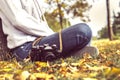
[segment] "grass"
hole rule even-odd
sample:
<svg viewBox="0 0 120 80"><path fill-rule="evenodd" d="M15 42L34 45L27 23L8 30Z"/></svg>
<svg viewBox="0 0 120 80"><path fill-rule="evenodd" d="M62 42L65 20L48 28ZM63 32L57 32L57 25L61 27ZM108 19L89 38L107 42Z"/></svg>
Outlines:
<svg viewBox="0 0 120 80"><path fill-rule="evenodd" d="M110 41L106 39L102 40L94 40L92 43L92 45L98 47L100 55L96 58L92 58L89 54L84 55L84 58L81 59L72 57L64 59L62 59L52 62L29 62L16 62L16 60L6 61L0 61L0 80L120 80L120 41L118 40Z"/></svg>

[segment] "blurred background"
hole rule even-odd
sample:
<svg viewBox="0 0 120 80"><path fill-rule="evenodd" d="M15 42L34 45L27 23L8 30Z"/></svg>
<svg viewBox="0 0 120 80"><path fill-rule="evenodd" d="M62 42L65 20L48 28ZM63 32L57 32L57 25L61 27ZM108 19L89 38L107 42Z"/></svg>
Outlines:
<svg viewBox="0 0 120 80"><path fill-rule="evenodd" d="M41 6L46 18L49 25L53 30L57 32L72 25L79 23L87 23L91 28L93 32L93 38L96 39L109 38L111 40L115 39L119 39L120 33L120 0L38 0L38 1Z"/></svg>

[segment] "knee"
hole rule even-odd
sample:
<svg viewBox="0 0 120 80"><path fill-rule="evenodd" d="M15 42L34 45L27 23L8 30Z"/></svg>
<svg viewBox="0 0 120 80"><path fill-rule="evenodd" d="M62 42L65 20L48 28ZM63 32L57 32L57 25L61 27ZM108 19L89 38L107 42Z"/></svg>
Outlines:
<svg viewBox="0 0 120 80"><path fill-rule="evenodd" d="M91 40L92 34L91 28L86 24L84 23L80 23L73 26L76 28L75 30L78 36L79 35L80 35L87 39L89 42Z"/></svg>

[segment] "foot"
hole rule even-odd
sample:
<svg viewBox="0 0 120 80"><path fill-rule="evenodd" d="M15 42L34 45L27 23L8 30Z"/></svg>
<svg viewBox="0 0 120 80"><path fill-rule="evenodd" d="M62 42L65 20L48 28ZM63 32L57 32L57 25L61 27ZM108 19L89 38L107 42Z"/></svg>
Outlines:
<svg viewBox="0 0 120 80"><path fill-rule="evenodd" d="M82 49L74 53L72 56L78 57L82 58L85 53L90 54L91 57L96 58L99 54L99 52L97 48L92 46L87 46Z"/></svg>

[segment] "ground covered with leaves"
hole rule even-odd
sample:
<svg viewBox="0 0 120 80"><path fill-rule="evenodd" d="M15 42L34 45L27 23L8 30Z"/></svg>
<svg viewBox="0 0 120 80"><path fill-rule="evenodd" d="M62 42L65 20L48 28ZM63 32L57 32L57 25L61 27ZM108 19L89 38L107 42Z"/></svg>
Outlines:
<svg viewBox="0 0 120 80"><path fill-rule="evenodd" d="M0 80L120 80L120 41L118 40L111 41L107 40L96 40L98 41L93 41L92 44L97 47L98 47L100 55L96 58L92 58L89 54L86 53L82 59L71 57L66 59L62 59L52 62L20 62L16 62L16 60L6 61L0 61Z"/></svg>

